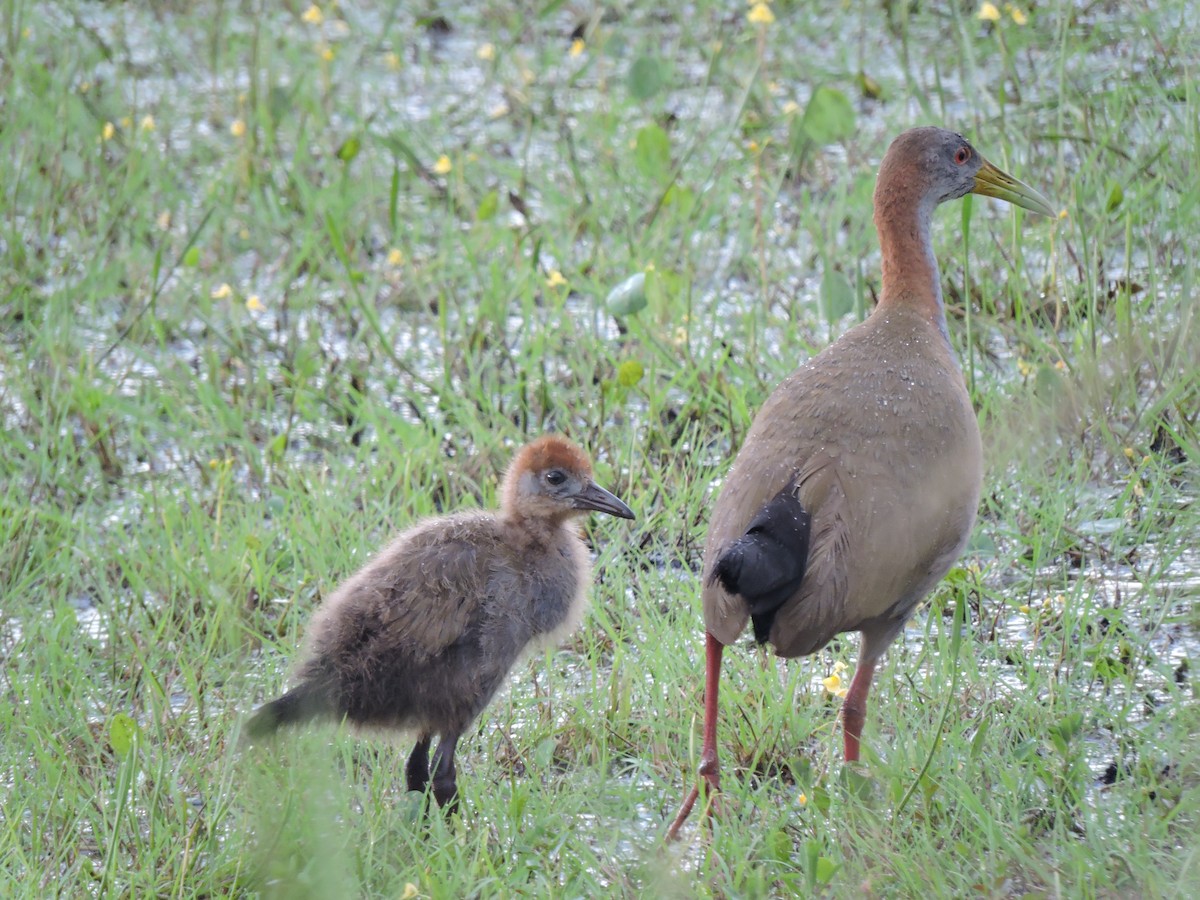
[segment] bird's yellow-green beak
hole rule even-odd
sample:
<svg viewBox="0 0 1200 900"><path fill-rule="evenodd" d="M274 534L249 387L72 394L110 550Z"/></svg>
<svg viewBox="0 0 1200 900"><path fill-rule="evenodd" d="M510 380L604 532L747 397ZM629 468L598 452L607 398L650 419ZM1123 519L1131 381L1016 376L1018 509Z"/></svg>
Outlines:
<svg viewBox="0 0 1200 900"><path fill-rule="evenodd" d="M1040 192L1009 175L985 160L982 166L976 175L972 193L998 198L1031 211L1055 218L1056 213L1048 201Z"/></svg>

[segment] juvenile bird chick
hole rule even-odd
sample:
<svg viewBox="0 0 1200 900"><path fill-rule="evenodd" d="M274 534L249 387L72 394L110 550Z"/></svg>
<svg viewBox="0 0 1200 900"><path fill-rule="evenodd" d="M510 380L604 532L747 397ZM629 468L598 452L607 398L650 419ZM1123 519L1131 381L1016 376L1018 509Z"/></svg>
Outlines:
<svg viewBox="0 0 1200 900"><path fill-rule="evenodd" d="M408 528L327 598L312 619L294 688L260 708L247 723L250 740L260 740L283 726L317 718L346 720L356 726L415 731L418 739L405 767L408 790L425 791L430 779L429 748L434 735L440 736L432 767L432 793L442 807L457 798L454 756L458 739L489 703L524 650L554 643L580 623L590 582L590 560L576 521L590 509L631 520L635 515L625 503L593 482L589 459L577 446L553 434L530 443L517 454L502 482L500 512L468 511L428 519Z"/></svg>

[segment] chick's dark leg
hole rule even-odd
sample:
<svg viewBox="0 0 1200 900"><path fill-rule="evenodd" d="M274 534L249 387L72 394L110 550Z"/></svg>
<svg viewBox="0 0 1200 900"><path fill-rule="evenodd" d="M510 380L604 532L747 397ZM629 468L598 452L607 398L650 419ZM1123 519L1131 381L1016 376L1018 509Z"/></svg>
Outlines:
<svg viewBox="0 0 1200 900"><path fill-rule="evenodd" d="M421 734L407 762L405 770L407 790L421 792L426 790L429 780L429 764L428 753L432 737L428 734Z"/></svg>
<svg viewBox="0 0 1200 900"><path fill-rule="evenodd" d="M442 736L433 758L433 794L439 805L452 813L457 806L456 770L454 760L454 756L459 734L448 734Z"/></svg>

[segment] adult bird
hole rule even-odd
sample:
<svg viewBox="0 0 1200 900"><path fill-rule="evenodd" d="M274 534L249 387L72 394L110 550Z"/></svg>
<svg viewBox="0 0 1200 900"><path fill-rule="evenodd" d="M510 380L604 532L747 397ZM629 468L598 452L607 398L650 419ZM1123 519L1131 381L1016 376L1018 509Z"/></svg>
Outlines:
<svg viewBox="0 0 1200 900"><path fill-rule="evenodd" d="M574 628L582 616L590 583L590 559L576 521L590 510L630 519L635 516L626 504L594 482L588 458L576 445L550 434L520 449L502 481L500 512L469 511L423 520L405 531L334 591L317 611L308 629L307 648L291 690L260 708L247 723L249 739L260 742L282 726L319 718L347 721L353 725L415 732L418 739L406 765L407 789L425 792L430 782L429 750L433 736L440 738L432 763L432 793L441 807L457 799L455 751L460 736L488 705L517 659L531 647L549 645Z"/></svg>
<svg viewBox="0 0 1200 900"><path fill-rule="evenodd" d="M882 252L882 290L874 313L784 380L759 411L718 496L709 527L702 570L706 649L705 718L699 774L710 790L720 789L716 739L719 679L723 648L738 638L749 621L758 642L770 642L781 657L797 657L817 652L839 633L858 630L862 636L858 665L842 707L845 760L857 761L871 680L877 663L922 598L941 579L964 548L971 533L982 483L981 441L976 416L948 336L938 268L930 238L931 217L938 204L973 193L999 198L1047 216L1055 213L1042 195L988 163L962 136L938 127L908 129L892 142L881 164L874 195L874 216ZM685 799L667 834L674 839L699 795L699 783Z"/></svg>

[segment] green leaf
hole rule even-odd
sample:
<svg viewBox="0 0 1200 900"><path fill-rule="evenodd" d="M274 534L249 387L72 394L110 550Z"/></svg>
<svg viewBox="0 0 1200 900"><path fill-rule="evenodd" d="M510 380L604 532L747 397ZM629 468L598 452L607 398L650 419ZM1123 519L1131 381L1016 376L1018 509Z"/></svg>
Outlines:
<svg viewBox="0 0 1200 900"><path fill-rule="evenodd" d="M877 99L882 96L883 90L879 82L870 75L861 69L856 78L856 83L862 96L869 99Z"/></svg>
<svg viewBox="0 0 1200 900"><path fill-rule="evenodd" d="M200 261L201 255L199 247L192 245L185 253L182 259L182 264L186 267L194 268L198 266Z"/></svg>
<svg viewBox="0 0 1200 900"><path fill-rule="evenodd" d="M778 828L772 830L766 837L766 855L774 861L785 863L790 861L792 853L792 840L784 828Z"/></svg>
<svg viewBox="0 0 1200 900"><path fill-rule="evenodd" d="M644 375L644 367L641 362L634 360L626 360L619 365L617 369L617 382L623 387L629 388L634 386L641 380Z"/></svg>
<svg viewBox="0 0 1200 900"><path fill-rule="evenodd" d="M819 145L824 145L847 139L854 135L856 119L853 106L847 96L842 92L833 88L822 86L815 90L805 111L801 126L804 133L810 140Z"/></svg>
<svg viewBox="0 0 1200 900"><path fill-rule="evenodd" d="M839 867L835 862L827 857L819 856L816 860L814 871L815 881L819 884L826 884L830 882Z"/></svg>
<svg viewBox="0 0 1200 900"><path fill-rule="evenodd" d="M129 755L138 734L138 727L136 723L128 714L118 713L111 718L109 725L109 743L116 755L123 758Z"/></svg>
<svg viewBox="0 0 1200 900"><path fill-rule="evenodd" d="M971 741L970 752L970 758L974 761L979 759L983 752L985 740L990 728L991 720L990 715L985 715L975 733Z"/></svg>
<svg viewBox="0 0 1200 900"><path fill-rule="evenodd" d="M1062 756L1066 757L1071 741L1081 732L1083 721L1083 713L1076 712L1068 715L1050 728L1050 738L1055 747Z"/></svg>
<svg viewBox="0 0 1200 900"><path fill-rule="evenodd" d="M356 136L351 136L344 141L337 151L337 157L344 162L350 162L359 154L361 147L361 140Z"/></svg>
<svg viewBox="0 0 1200 900"><path fill-rule="evenodd" d="M614 287L609 293L606 299L606 307L613 316L620 318L635 314L647 306L647 300L645 288L646 276L645 272L637 272Z"/></svg>
<svg viewBox="0 0 1200 900"><path fill-rule="evenodd" d="M637 58L633 63L629 71L628 82L630 92L634 99L641 101L647 100L659 93L664 86L666 80L661 62L655 57L646 55Z"/></svg>
<svg viewBox="0 0 1200 900"><path fill-rule="evenodd" d="M64 150L60 157L60 163L63 171L70 179L78 181L84 177L85 168L83 160L79 153L72 150Z"/></svg>
<svg viewBox="0 0 1200 900"><path fill-rule="evenodd" d="M475 217L477 221L481 222L490 220L496 215L499 204L499 196L497 190L491 190L482 198L478 206Z"/></svg>
<svg viewBox="0 0 1200 900"><path fill-rule="evenodd" d="M558 743L557 739L553 737L548 737L540 742L535 749L533 754L535 762L539 769L544 770L550 769L553 763L554 758Z"/></svg>
<svg viewBox="0 0 1200 900"><path fill-rule="evenodd" d="M267 101L267 110L271 123L276 126L287 116L291 113L293 106L293 91L278 85L274 85L269 89Z"/></svg>
<svg viewBox="0 0 1200 900"><path fill-rule="evenodd" d="M634 159L637 169L645 176L661 184L669 179L671 170L670 147L670 140L665 130L655 124L645 126L638 131L635 142Z"/></svg>
<svg viewBox="0 0 1200 900"><path fill-rule="evenodd" d="M681 219L688 218L695 206L696 198L694 192L689 189L678 184L674 184L669 187L664 195L662 204L663 208L676 210Z"/></svg>
<svg viewBox="0 0 1200 900"><path fill-rule="evenodd" d="M832 799L828 791L824 786L816 785L808 793L809 806L813 807L822 814L827 815L831 809Z"/></svg>
<svg viewBox="0 0 1200 900"><path fill-rule="evenodd" d="M1124 197L1123 188L1120 183L1114 180L1110 179L1108 183L1108 195L1106 203L1106 212L1112 212L1119 208L1123 202Z"/></svg>
<svg viewBox="0 0 1200 900"><path fill-rule="evenodd" d="M820 288L820 304L822 313L831 324L850 312L854 305L854 292L847 279L843 274L831 266L826 265Z"/></svg>

